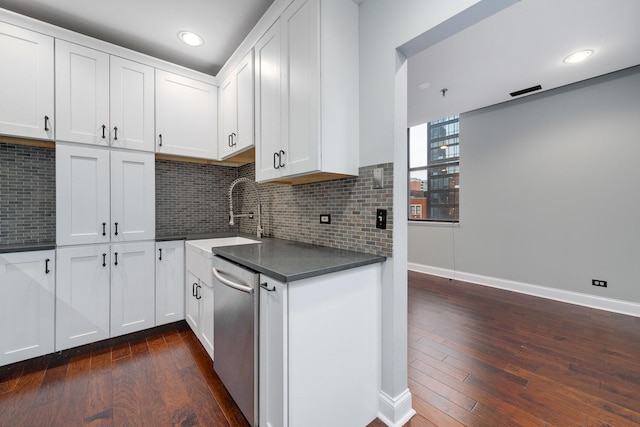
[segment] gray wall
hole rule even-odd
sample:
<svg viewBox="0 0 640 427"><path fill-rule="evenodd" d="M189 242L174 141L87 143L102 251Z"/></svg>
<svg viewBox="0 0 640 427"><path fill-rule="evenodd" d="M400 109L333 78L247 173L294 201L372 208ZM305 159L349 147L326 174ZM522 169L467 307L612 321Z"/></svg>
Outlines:
<svg viewBox="0 0 640 427"><path fill-rule="evenodd" d="M461 118L461 164L460 225L453 227L409 224L409 262L429 266L640 303L640 227L634 223L640 218L640 166L640 139L638 132L640 113L640 66L631 69L519 100L465 114ZM596 288L591 285L591 278L608 280L608 289Z"/></svg>
<svg viewBox="0 0 640 427"><path fill-rule="evenodd" d="M11 244L55 242L55 149L49 148L37 147L4 143L0 143L0 244Z"/></svg>

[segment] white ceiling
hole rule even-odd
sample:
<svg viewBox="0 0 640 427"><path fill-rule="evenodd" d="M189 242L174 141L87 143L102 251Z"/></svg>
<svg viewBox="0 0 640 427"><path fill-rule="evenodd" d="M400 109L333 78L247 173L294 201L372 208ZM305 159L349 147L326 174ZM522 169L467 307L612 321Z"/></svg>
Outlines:
<svg viewBox="0 0 640 427"><path fill-rule="evenodd" d="M274 0L56 0L0 0L0 7L140 52L211 75L215 76ZM178 40L177 33L184 30L192 31L204 38L205 44L199 47L189 47Z"/></svg>
<svg viewBox="0 0 640 427"><path fill-rule="evenodd" d="M547 90L640 64L640 0L521 0L515 4L449 37L411 57L408 62L408 110L410 126L452 115L511 100L510 92L538 85ZM580 64L567 64L562 61L567 55L581 49L594 49L596 54ZM430 83L429 89L418 89L422 83ZM444 98L440 90L444 88L448 89Z"/></svg>

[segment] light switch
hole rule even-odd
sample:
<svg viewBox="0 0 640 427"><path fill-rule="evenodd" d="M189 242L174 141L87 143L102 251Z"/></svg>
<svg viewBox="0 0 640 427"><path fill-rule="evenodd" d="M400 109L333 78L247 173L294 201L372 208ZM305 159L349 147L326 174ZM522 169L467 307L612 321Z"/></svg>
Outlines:
<svg viewBox="0 0 640 427"><path fill-rule="evenodd" d="M376 228L381 229L386 229L387 219L387 210L385 209L377 209L376 216Z"/></svg>

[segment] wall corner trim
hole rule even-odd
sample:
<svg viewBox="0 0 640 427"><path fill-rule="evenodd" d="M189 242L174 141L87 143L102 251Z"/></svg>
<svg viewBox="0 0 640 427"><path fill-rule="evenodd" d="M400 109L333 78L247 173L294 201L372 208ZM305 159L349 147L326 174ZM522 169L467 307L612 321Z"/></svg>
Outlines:
<svg viewBox="0 0 640 427"><path fill-rule="evenodd" d="M383 391L380 392L379 397L379 411L378 418L388 426L391 427L401 427L411 419L417 412L412 407L412 398L410 390L407 389L399 395L393 398L388 395Z"/></svg>
<svg viewBox="0 0 640 427"><path fill-rule="evenodd" d="M534 296L582 306L631 316L640 317L640 303L636 303L575 292L551 288L543 286L514 281L468 273L413 263L408 263L408 270L472 283L506 290Z"/></svg>

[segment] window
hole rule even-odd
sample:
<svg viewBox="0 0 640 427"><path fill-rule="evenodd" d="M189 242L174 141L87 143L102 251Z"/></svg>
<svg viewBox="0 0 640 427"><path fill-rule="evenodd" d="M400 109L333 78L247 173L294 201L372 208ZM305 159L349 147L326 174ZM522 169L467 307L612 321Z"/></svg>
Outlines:
<svg viewBox="0 0 640 427"><path fill-rule="evenodd" d="M409 128L409 219L415 220L457 222L459 218L459 116L455 115Z"/></svg>

